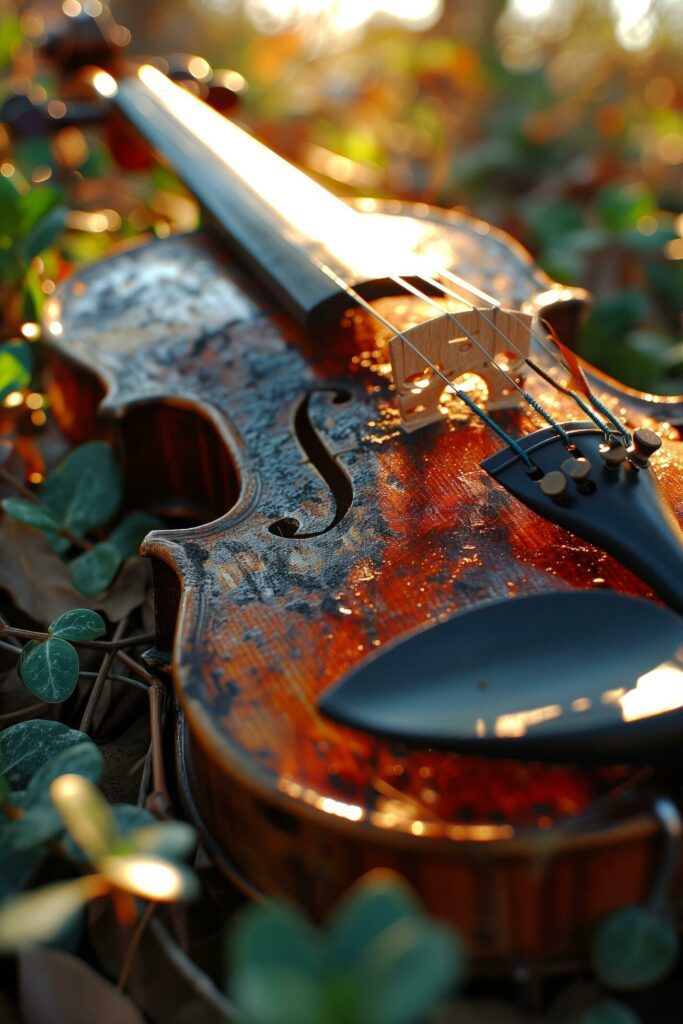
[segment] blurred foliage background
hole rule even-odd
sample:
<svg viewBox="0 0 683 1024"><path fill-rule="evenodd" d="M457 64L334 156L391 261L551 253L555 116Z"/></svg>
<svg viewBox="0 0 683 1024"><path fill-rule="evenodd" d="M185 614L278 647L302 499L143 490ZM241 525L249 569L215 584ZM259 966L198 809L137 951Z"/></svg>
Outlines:
<svg viewBox="0 0 683 1024"><path fill-rule="evenodd" d="M510 231L532 251L543 268L560 282L588 286L597 301L581 338L582 354L618 378L641 389L675 393L682 390L681 297L683 293L683 80L683 3L672 0L444 0L162 0L114 0L113 9L132 30L137 49L166 54L182 46L245 76L240 115L267 142L342 193L389 196L463 208Z"/></svg>
<svg viewBox="0 0 683 1024"><path fill-rule="evenodd" d="M331 0L112 0L111 8L132 56L193 53L229 73L223 79L239 100L232 113L268 143L341 194L392 197L461 208L508 230L531 250L542 267L559 282L587 286L596 300L579 342L584 356L626 383L648 391L682 392L681 295L683 291L683 80L683 4L675 0ZM4 178L65 191L70 212L58 248L35 259L30 245L18 273L26 273L32 300L24 303L24 316L37 318L42 297L73 264L100 256L115 239L151 230L188 229L197 223L198 211L166 171L124 160L121 174L119 147L98 130L71 126L49 137L38 132L17 141L3 167ZM35 0L4 21L0 37L0 58L7 69L2 86L5 97L26 93L38 100L60 95L54 78L22 56L21 32L35 43L56 11L69 22L103 11L101 0L65 0L62 5Z"/></svg>

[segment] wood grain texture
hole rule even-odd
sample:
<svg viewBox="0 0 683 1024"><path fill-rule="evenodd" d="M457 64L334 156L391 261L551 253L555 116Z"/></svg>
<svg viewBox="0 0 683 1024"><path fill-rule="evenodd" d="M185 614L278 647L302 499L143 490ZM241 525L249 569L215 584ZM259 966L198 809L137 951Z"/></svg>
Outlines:
<svg viewBox="0 0 683 1024"><path fill-rule="evenodd" d="M494 483L479 466L501 443L453 399L447 399L445 419L413 434L402 431L389 372L388 331L361 310L350 310L339 324L305 337L207 237L197 234L131 250L75 275L47 305L47 332L57 321L54 400L85 367L98 378L84 399L84 415L103 391L102 420L87 427L118 434L131 494L150 507L196 504L221 517L195 528L154 533L144 544L164 580L179 579L179 607L173 650L174 684L187 726L187 775L195 812L238 869L260 889L288 893L320 915L354 877L376 864L396 867L415 883L429 907L461 927L477 960L498 963L512 956L563 958L583 948L591 927L608 909L643 898L656 863L658 836L644 793L624 802L609 793L629 791L632 770L503 762L407 749L331 723L316 711L316 697L369 652L414 628L427 627L481 601L563 589L602 586L652 599L647 587L614 559L530 512ZM385 215L419 215L426 245L447 248L454 271L516 310L553 287L508 237L464 216L392 205ZM671 423L683 420L683 401L638 395L594 374L606 402L631 426L653 426L665 439L654 461L663 486L680 518L683 507L680 434ZM384 316L402 330L436 311L408 296L376 300ZM527 379L526 387L560 419L575 419L576 408L540 380ZM530 410L496 412L497 421L515 435L542 425ZM555 322L569 329L577 297L559 289ZM169 600L160 624L161 641L173 631ZM472 395L485 394L474 378Z"/></svg>

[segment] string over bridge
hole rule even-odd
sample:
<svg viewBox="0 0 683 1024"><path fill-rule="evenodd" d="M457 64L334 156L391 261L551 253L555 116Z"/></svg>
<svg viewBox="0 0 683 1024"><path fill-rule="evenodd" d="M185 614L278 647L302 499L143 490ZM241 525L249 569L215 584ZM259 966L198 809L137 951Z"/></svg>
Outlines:
<svg viewBox="0 0 683 1024"><path fill-rule="evenodd" d="M405 330L390 339L389 349L393 378L398 394L398 404L403 426L407 431L412 431L443 418L438 404L445 387L443 376L452 382L465 373L474 373L484 380L488 390L487 410L516 407L521 398L502 369L515 378L519 375L530 349L532 334L532 317L528 314L496 308L473 309L448 313Z"/></svg>

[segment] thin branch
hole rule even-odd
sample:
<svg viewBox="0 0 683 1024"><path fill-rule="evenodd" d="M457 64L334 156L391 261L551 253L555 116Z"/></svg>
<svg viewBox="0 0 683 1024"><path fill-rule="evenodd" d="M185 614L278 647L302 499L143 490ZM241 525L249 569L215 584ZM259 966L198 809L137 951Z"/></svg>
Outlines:
<svg viewBox="0 0 683 1024"><path fill-rule="evenodd" d="M137 952L145 930L156 908L156 903L150 902L147 906L138 923L127 949L117 984L118 989L124 991Z"/></svg>
<svg viewBox="0 0 683 1024"><path fill-rule="evenodd" d="M155 638L154 633L148 633L104 641L86 641L70 640L69 642L78 647L103 651L114 651L128 647L133 647L152 642ZM51 635L49 632L36 631L12 627L5 624L0 629L0 635L9 635L24 639L34 639L40 641L49 639Z"/></svg>
<svg viewBox="0 0 683 1024"><path fill-rule="evenodd" d="M100 697L109 671L117 652L113 649L105 655L90 693L79 728L83 732L87 734L91 726L98 701ZM118 622L114 635L114 640L119 640L127 625L127 617Z"/></svg>
<svg viewBox="0 0 683 1024"><path fill-rule="evenodd" d="M199 969L175 942L158 918L150 922L150 930L161 947L177 970L199 995L216 1009L229 1024L237 1024L243 1019L237 1006L220 991L209 976Z"/></svg>
<svg viewBox="0 0 683 1024"><path fill-rule="evenodd" d="M108 673L107 679L110 680L122 682L135 687L146 692L149 688L147 685L139 681L126 676L112 673ZM80 671L79 676L88 678L96 678L100 672L91 671Z"/></svg>
<svg viewBox="0 0 683 1024"><path fill-rule="evenodd" d="M135 674L149 684L150 687L159 686L159 681L155 676L142 666L130 656L121 650L116 650L113 655L122 662Z"/></svg>

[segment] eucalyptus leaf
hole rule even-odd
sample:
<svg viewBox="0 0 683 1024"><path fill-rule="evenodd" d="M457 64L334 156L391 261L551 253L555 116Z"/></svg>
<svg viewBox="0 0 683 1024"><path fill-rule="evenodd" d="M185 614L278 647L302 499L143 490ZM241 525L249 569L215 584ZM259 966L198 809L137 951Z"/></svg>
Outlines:
<svg viewBox="0 0 683 1024"><path fill-rule="evenodd" d="M626 1006L613 1000L605 1000L584 1013L576 1024L640 1024L640 1018Z"/></svg>
<svg viewBox="0 0 683 1024"><path fill-rule="evenodd" d="M95 876L87 876L64 882L58 882L11 899L0 908L0 951L12 952L49 941L56 937L70 916L79 911L85 902L103 891L102 880Z"/></svg>
<svg viewBox="0 0 683 1024"><path fill-rule="evenodd" d="M460 943L449 930L424 916L414 915L398 921L380 933L366 949L358 969L369 1017L373 1024L419 1024L429 1009L460 981L463 973L464 957Z"/></svg>
<svg viewBox="0 0 683 1024"><path fill-rule="evenodd" d="M39 502L33 502L27 499L17 498L4 498L2 502L2 507L7 513L25 524L44 531L59 531L60 525L49 512L47 508ZM67 540L67 549L69 544Z"/></svg>
<svg viewBox="0 0 683 1024"><path fill-rule="evenodd" d="M144 512L133 512L124 518L120 524L112 531L108 541L118 549L120 556L124 559L138 554L141 543L147 534L153 530L164 528L163 520Z"/></svg>
<svg viewBox="0 0 683 1024"><path fill-rule="evenodd" d="M65 640L55 637L51 637L45 641L37 644L29 650L24 649L19 660L19 669L22 680L30 691L41 700L51 703L58 703L67 699L73 692L77 684L80 669L78 656L74 648Z"/></svg>
<svg viewBox="0 0 683 1024"><path fill-rule="evenodd" d="M83 733L77 730L71 729L59 722L47 720L36 719L14 724L0 733L0 752L3 758L5 774L13 790L25 790L37 770L62 750L81 744L92 744L91 740Z"/></svg>
<svg viewBox="0 0 683 1024"><path fill-rule="evenodd" d="M331 958L334 964L345 965L356 963L363 954L365 948L387 928L401 920L420 914L420 910L410 889L387 872L372 872L350 889L335 911L328 930Z"/></svg>
<svg viewBox="0 0 683 1024"><path fill-rule="evenodd" d="M59 521L71 531L79 536L110 521L118 511L122 494L122 482L120 469L111 446L104 442L94 441L83 445L71 452L47 477L40 490L41 499Z"/></svg>
<svg viewBox="0 0 683 1024"><path fill-rule="evenodd" d="M87 596L95 596L106 590L113 580L123 560L118 548L108 540L94 546L72 560L69 566L69 572L72 584L76 590Z"/></svg>
<svg viewBox="0 0 683 1024"><path fill-rule="evenodd" d="M657 982L671 970L677 960L679 948L678 934L673 924L647 909L633 906L616 912L608 917L597 929L591 946L591 956L593 968L598 978L606 985L614 989L626 991L644 988Z"/></svg>
<svg viewBox="0 0 683 1024"><path fill-rule="evenodd" d="M71 641L89 641L96 640L106 634L106 625L102 617L96 612L86 609L79 608L65 612L49 625L49 633L60 638Z"/></svg>
<svg viewBox="0 0 683 1024"><path fill-rule="evenodd" d="M187 857L197 846L197 836L195 830L189 825L180 821L167 821L151 824L131 831L120 841L136 853L149 853L173 861Z"/></svg>
<svg viewBox="0 0 683 1024"><path fill-rule="evenodd" d="M0 824L0 901L20 890L30 879L47 855L47 850L43 847L36 845L29 849L19 849L14 847L10 825Z"/></svg>
<svg viewBox="0 0 683 1024"><path fill-rule="evenodd" d="M141 898L157 902L169 902L195 899L199 892L199 883L195 874L187 868L149 854L110 854L97 861L99 873L114 886Z"/></svg>
<svg viewBox="0 0 683 1024"><path fill-rule="evenodd" d="M94 784L101 779L103 767L103 759L98 747L93 741L86 738L86 742L68 747L58 753L38 769L32 777L25 792L22 804L27 808L39 803L48 807L52 806L49 793L49 787L54 780L63 775L78 775Z"/></svg>
<svg viewBox="0 0 683 1024"><path fill-rule="evenodd" d="M116 837L116 825L113 810L94 784L82 775L72 774L55 779L49 789L50 797L57 810L68 833L93 864L106 855Z"/></svg>

